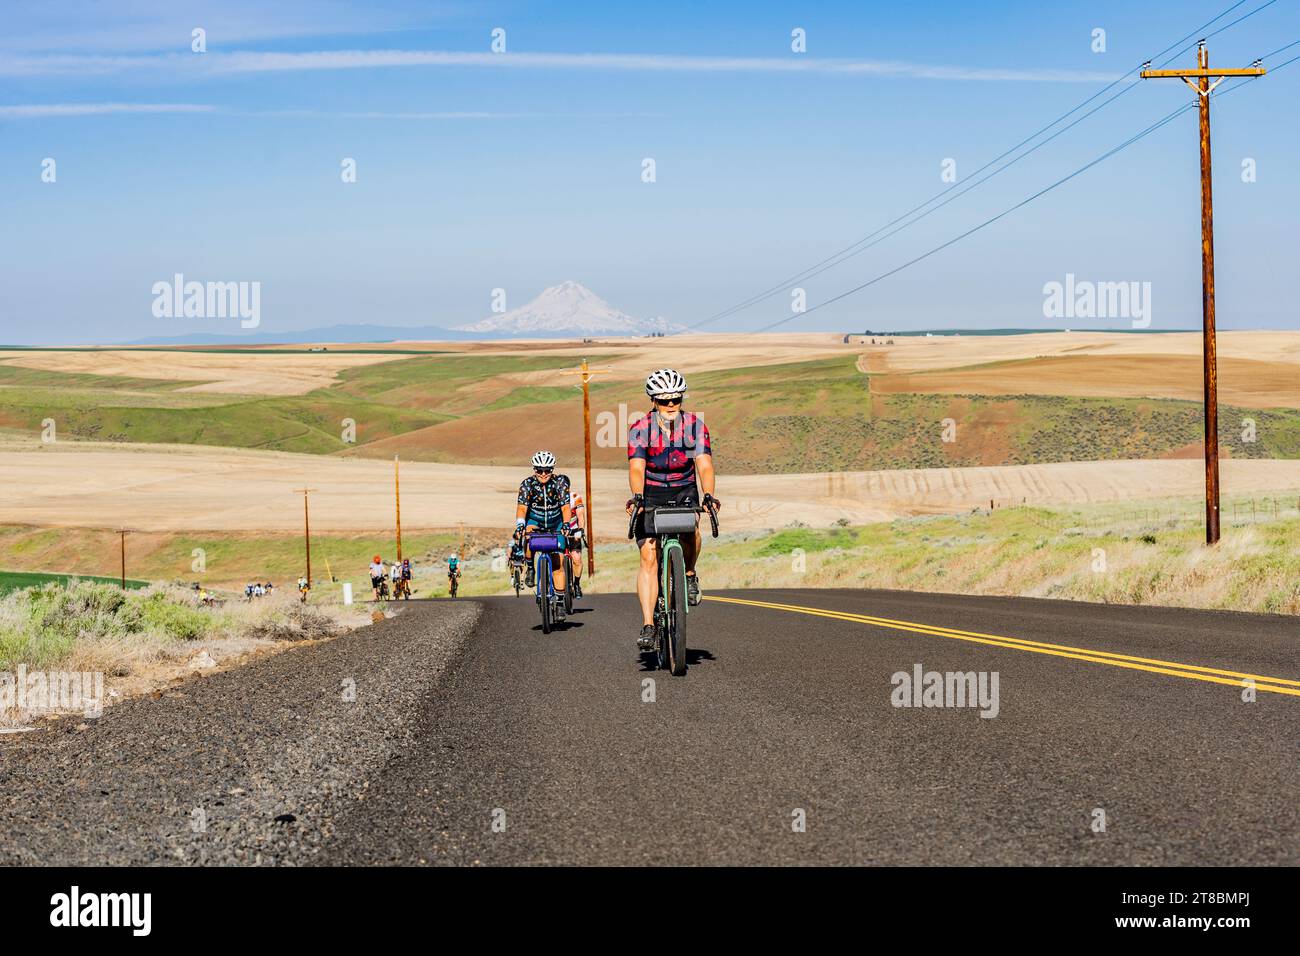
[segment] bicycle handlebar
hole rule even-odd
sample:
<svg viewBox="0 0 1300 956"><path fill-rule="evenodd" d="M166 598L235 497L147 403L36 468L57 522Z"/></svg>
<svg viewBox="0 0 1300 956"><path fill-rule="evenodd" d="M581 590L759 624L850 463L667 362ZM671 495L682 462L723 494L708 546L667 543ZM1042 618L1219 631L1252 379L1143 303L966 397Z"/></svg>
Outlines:
<svg viewBox="0 0 1300 956"><path fill-rule="evenodd" d="M719 534L719 526L716 508L711 500L706 506L692 509L698 514L707 512L710 518L712 537L717 538ZM643 504L633 509L630 519L627 539L631 540L635 538L636 521L639 514L647 510Z"/></svg>

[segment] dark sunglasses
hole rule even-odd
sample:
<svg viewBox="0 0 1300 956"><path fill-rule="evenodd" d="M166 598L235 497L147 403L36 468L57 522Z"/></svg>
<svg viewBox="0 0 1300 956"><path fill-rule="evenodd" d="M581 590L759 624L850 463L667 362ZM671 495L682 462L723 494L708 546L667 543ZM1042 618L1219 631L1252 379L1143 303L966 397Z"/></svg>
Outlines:
<svg viewBox="0 0 1300 956"><path fill-rule="evenodd" d="M665 399L658 398L654 399L655 404L670 407L682 405L682 398L678 397L679 398Z"/></svg>
<svg viewBox="0 0 1300 956"><path fill-rule="evenodd" d="M553 468L547 468L535 467L533 471L537 474L549 474L553 473Z"/></svg>

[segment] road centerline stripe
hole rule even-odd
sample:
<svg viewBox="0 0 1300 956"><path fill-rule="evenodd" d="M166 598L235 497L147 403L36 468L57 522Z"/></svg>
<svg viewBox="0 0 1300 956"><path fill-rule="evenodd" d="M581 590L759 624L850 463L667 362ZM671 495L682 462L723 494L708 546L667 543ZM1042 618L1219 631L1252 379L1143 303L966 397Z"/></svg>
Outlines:
<svg viewBox="0 0 1300 956"><path fill-rule="evenodd" d="M978 632L973 632L914 622L908 622L843 611L708 595L706 600L823 617L880 627L1065 658L1238 687L1243 687L1250 680L1258 690L1300 697L1300 681L1102 651Z"/></svg>

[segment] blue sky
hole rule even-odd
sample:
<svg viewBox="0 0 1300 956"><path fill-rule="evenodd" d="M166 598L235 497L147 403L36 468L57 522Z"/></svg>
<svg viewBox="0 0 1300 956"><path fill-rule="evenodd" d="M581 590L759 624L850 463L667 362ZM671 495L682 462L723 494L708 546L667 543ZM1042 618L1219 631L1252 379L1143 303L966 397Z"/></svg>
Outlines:
<svg viewBox="0 0 1300 956"><path fill-rule="evenodd" d="M966 175L1229 7L1233 1L1133 3L702 4L486 3L17 2L0 9L0 342L32 344L239 331L235 320L154 318L151 285L181 272L189 279L262 283L262 333L345 323L458 325L488 315L492 288L505 288L511 308L560 280L577 279L627 313L693 325L825 258L943 190L942 162L955 159L959 190ZM805 316L792 316L786 293L705 327L742 333L788 318L783 330L1061 325L1043 317L1043 285L1072 273L1083 280L1151 282L1153 328L1197 327L1201 318L1196 114L1190 111L1137 144L982 231L894 276ZM1298 328L1291 277L1300 197L1300 62L1214 102L1215 215L1219 321L1222 328ZM899 265L1017 203L1192 99L1179 80L1127 81L1135 88L1021 162L888 240L804 283L810 307ZM1210 40L1211 64L1239 66L1300 38L1300 16L1292 0L1280 0ZM1215 23L1214 30L1267 3L1249 0ZM192 28L206 29L207 53L190 52ZM344 157L356 159L357 183L340 181ZM807 53L791 52L793 28L806 30ZM492 29L506 30L506 53L491 53ZM56 160L57 182L41 182L43 159ZM655 159L657 181L641 182L643 158ZM1094 28L1106 30L1106 52L1092 52ZM1258 181L1242 182L1241 164L1253 158ZM1273 67L1300 52L1299 45L1265 62ZM1193 66L1191 49L1173 65Z"/></svg>

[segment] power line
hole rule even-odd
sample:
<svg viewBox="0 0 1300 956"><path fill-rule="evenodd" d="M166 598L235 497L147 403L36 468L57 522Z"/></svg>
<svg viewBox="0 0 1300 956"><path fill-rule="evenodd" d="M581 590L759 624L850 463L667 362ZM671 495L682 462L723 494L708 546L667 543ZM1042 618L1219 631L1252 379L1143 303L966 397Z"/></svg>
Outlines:
<svg viewBox="0 0 1300 956"><path fill-rule="evenodd" d="M937 246L863 283L822 302L811 308L754 330L758 333L769 331L863 290L947 248L992 224L1030 203L1125 149L1171 122L1180 115L1198 106L1195 102L1179 107L1143 130L1062 178L1038 191L1007 209ZM1253 78L1244 80L1215 94L1220 96L1253 82ZM1274 72L1300 59L1300 55L1271 68L1270 72ZM1269 56L1300 43L1299 40L1281 48Z"/></svg>
<svg viewBox="0 0 1300 956"><path fill-rule="evenodd" d="M734 314L767 299L797 282L820 274L904 229L1015 164L1129 91L1137 83L1133 83L1054 134L980 180L961 184L965 187L938 205L883 236L879 235L957 189L957 184L951 185L873 232L826 258L763 291L688 327L692 330ZM1238 1L1190 33L1116 79L1059 117L988 162L971 174L972 179L1029 143L1119 84L1146 65L1194 37L1244 4L1246 0ZM1276 2L1269 0L1258 7L1206 36L1214 36L1247 19ZM1170 62L1195 45L1195 41L1177 51L1166 62Z"/></svg>
<svg viewBox="0 0 1300 956"><path fill-rule="evenodd" d="M1270 68L1272 72L1274 72L1300 59L1300 55L1295 56L1274 67ZM1223 92L1228 92L1232 89L1234 89L1243 84L1237 84L1237 85ZM1247 80L1246 83L1253 82L1253 80ZM1295 42L1300 43L1300 40Z"/></svg>
<svg viewBox="0 0 1300 956"><path fill-rule="evenodd" d="M797 281L807 281L864 252L911 226L976 188L1065 133L1139 84L1140 80L1136 81L1119 92L1030 149L999 167L983 178L964 183L964 187L946 199L893 229L882 234L856 249L837 254L820 267L801 275ZM782 285L751 304L755 304L786 288L787 284Z"/></svg>
<svg viewBox="0 0 1300 956"><path fill-rule="evenodd" d="M1194 103L1180 107L1144 130L1064 177L1005 210L951 239L904 263L800 313L795 314L755 330L757 332L765 332L852 295L925 259L992 224L1077 176L1165 125L1181 114L1195 107Z"/></svg>
<svg viewBox="0 0 1300 956"><path fill-rule="evenodd" d="M1134 81L1114 95L1028 150L996 169L983 179L970 182L964 188L935 206L852 252L834 257L833 261L802 276L800 281L806 281L854 257L916 223L987 181L1062 135L1134 88L1141 81ZM1161 62L1160 67L1165 66L1199 43L1218 34L1270 6L1275 0L1269 0L1263 5L1200 39L1184 46L1170 57Z"/></svg>
<svg viewBox="0 0 1300 956"><path fill-rule="evenodd" d="M1199 39L1198 43L1216 36L1239 23L1247 19L1276 2L1278 0L1268 0L1259 7L1221 27Z"/></svg>
<svg viewBox="0 0 1300 956"><path fill-rule="evenodd" d="M819 275L895 235L977 187L1054 140L1129 91L1139 84L1136 80L1091 110L1020 155L1010 160L985 177L966 184L964 188L933 207L854 251L839 255L827 264L803 275L799 281L804 281ZM1205 37L1211 37L1253 15L1277 0L1269 0L1265 4ZM1196 41L1186 45L1159 65L1163 67L1202 41Z"/></svg>
<svg viewBox="0 0 1300 956"><path fill-rule="evenodd" d="M855 247L864 243L915 213L922 209L926 206L945 195L950 191L956 188L956 184L940 191L939 193L900 216L842 250L833 254L829 257L786 279L777 285L736 305L724 310L697 324L689 327L693 329L733 314L768 298L784 289L793 282L800 281L811 277L810 273L814 275L826 270L819 268L823 266L831 267L841 261L850 257L857 253L850 253ZM1005 151L975 171L971 176L975 177L994 164L1014 152L1074 113L1098 97L1102 95L1120 83L1129 76L1141 69L1145 63L1129 70L1129 71L1083 101L1042 128L1009 149ZM1199 27L1194 31L1172 44L1153 56L1152 59L1158 58L1186 41L1190 38L1195 37L1203 30L1245 3L1247 0L1240 0L1226 9L1214 18ZM1191 47L1184 47L1172 56L1170 60L1174 59ZM1043 145L1048 141L1044 141L1023 155L1028 155ZM1124 92L1131 88L1131 86L1126 88L1121 93L1102 104L1103 106L1107 103L1111 102ZM980 182L986 181L1006 167L1006 165ZM1098 110L1095 109L1086 114L1084 118ZM1247 16L1254 15L1252 14L1260 11L1257 9ZM925 216L922 216L912 221L917 221ZM968 189L957 195L964 194ZM811 270L820 270L815 273ZM1270 3L1276 0L1269 0ZM1076 125L1078 121L1075 123L1070 126ZM871 243L872 246L877 243ZM868 245L863 248L869 248ZM846 256L845 253L851 254Z"/></svg>

